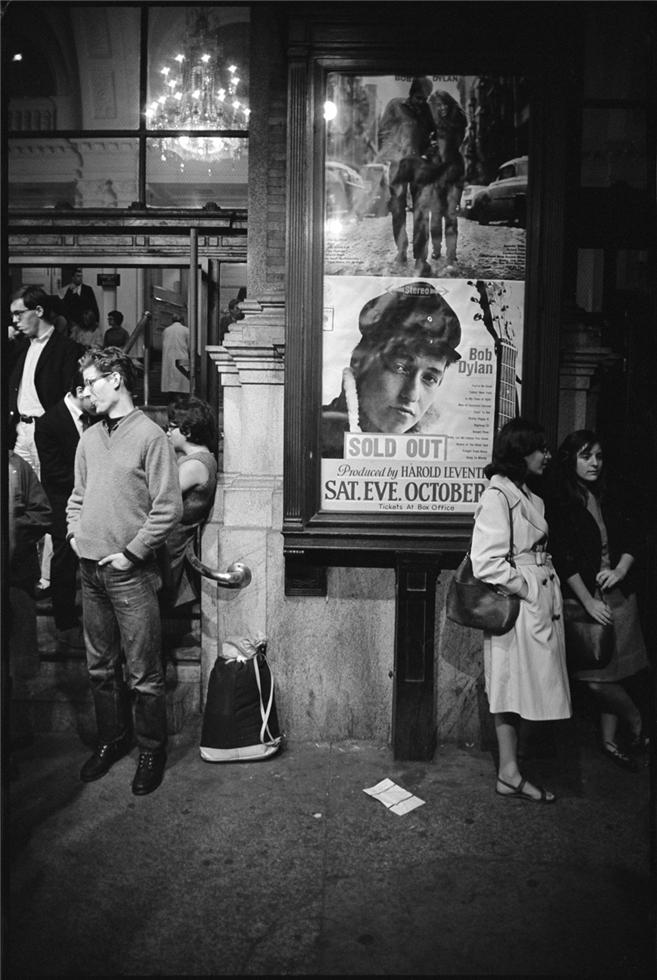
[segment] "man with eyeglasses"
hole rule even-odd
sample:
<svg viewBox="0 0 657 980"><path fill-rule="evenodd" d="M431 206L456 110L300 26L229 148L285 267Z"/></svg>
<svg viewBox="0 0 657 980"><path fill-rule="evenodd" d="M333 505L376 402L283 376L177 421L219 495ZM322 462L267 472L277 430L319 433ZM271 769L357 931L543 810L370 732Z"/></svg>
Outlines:
<svg viewBox="0 0 657 980"><path fill-rule="evenodd" d="M25 284L13 296L10 305L13 329L18 333L11 345L19 345L11 359L11 371L9 381L9 415L8 440L15 453L31 465L40 478L40 462L35 440L35 423L43 414L63 397L69 389L77 368L77 361L83 351L82 347L55 329L56 301L39 286ZM50 536L46 535L41 554L41 577L37 591L37 598L46 597L50 589L50 559L52 551Z"/></svg>
<svg viewBox="0 0 657 980"><path fill-rule="evenodd" d="M132 360L117 347L91 348L80 360L85 393L102 420L82 433L75 458L75 483L67 504L68 540L80 560L84 628L88 668L95 709L98 734L97 748L81 769L80 780L88 782L101 778L131 748L131 713L128 700L129 690L134 696L134 730L139 750L139 761L132 785L133 794L145 795L156 789L162 781L166 760L167 721L158 594L161 580L155 555L182 515L182 499L174 453L163 429L133 405L135 378ZM127 688L123 679L121 653L126 660Z"/></svg>
<svg viewBox="0 0 657 980"><path fill-rule="evenodd" d="M36 418L40 417L66 394L75 376L78 359L83 352L82 347L55 330L53 299L41 287L25 285L15 293L11 301L12 325L26 339L14 360L9 381L9 443L15 438L14 451L30 464L39 477L40 467L34 436ZM11 343L18 343L18 338Z"/></svg>

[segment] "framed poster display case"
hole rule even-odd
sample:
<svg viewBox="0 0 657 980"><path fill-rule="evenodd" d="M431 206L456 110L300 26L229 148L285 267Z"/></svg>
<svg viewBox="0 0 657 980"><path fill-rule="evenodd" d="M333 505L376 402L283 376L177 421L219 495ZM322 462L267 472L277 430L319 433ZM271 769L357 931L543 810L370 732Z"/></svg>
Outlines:
<svg viewBox="0 0 657 980"><path fill-rule="evenodd" d="M549 435L556 432L565 178L566 72L554 71L558 36L539 47L538 26L506 34L501 45L486 42L487 24L481 23L475 39L437 31L427 11L426 39L407 25L386 24L393 6L383 4L378 27L370 23L365 36L354 12L338 26L300 17L291 30L289 54L286 399L285 407L284 548L289 565L394 565L402 554L431 556L443 567L454 567L468 544L475 507L485 485L483 468L490 459L494 434L503 422L519 413L541 421ZM429 11L454 5L416 5Z"/></svg>

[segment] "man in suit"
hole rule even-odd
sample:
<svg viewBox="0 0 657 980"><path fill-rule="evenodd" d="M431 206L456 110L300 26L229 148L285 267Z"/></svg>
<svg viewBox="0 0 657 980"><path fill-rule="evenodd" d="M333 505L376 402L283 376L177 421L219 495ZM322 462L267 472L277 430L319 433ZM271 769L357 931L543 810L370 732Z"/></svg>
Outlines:
<svg viewBox="0 0 657 980"><path fill-rule="evenodd" d="M11 301L12 324L23 335L12 342L18 344L17 353L13 358L9 380L9 411L8 444L14 448L14 452L31 465L40 478L40 464L35 441L35 421L66 394L77 367L77 362L84 349L54 328L54 301L41 287L26 285L17 291ZM50 539L46 537L42 564L42 579L37 597L44 597L49 587Z"/></svg>
<svg viewBox="0 0 657 980"><path fill-rule="evenodd" d="M63 294L61 301L64 312L69 322L69 328L76 323L81 328L83 324L82 315L85 310L91 310L94 314L96 322L100 323L100 315L94 291L91 287L83 283L83 271L81 267L77 267L73 273L71 282Z"/></svg>
<svg viewBox="0 0 657 980"><path fill-rule="evenodd" d="M81 434L96 417L79 368L67 394L35 422L35 439L41 466L41 481L49 500L53 515L51 530L53 550L51 564L51 590L54 619L58 635L60 652L65 653L71 650L84 650L84 640L76 608L76 578L79 561L67 541L66 504L73 487L75 455Z"/></svg>
<svg viewBox="0 0 657 980"><path fill-rule="evenodd" d="M56 331L53 322L53 300L39 286L22 286L14 295L11 302L12 324L27 340L14 359L9 380L9 445L15 440L14 451L29 463L40 477L40 466L34 436L36 419L63 397L69 389L78 366L77 361L84 351L79 345Z"/></svg>

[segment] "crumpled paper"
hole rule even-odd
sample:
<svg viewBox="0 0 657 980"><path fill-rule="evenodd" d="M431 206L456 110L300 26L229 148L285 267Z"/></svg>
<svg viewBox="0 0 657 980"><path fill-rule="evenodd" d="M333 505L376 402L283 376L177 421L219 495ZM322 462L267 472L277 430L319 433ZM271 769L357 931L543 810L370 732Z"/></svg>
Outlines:
<svg viewBox="0 0 657 980"><path fill-rule="evenodd" d="M385 805L390 811L398 815L403 815L422 805L426 802L401 787L388 778L386 778L370 788L365 788L364 792Z"/></svg>

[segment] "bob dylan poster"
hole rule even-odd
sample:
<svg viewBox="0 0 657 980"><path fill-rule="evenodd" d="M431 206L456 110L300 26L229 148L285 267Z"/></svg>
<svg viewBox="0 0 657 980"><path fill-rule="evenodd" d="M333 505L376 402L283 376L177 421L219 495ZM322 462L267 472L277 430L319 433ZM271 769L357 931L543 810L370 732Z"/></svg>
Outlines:
<svg viewBox="0 0 657 980"><path fill-rule="evenodd" d="M326 187L321 446L321 509L341 512L472 513L485 486L483 468L490 459L494 432L520 409L524 305L528 100L522 79L472 76L365 77L332 73L328 78L326 107Z"/></svg>

